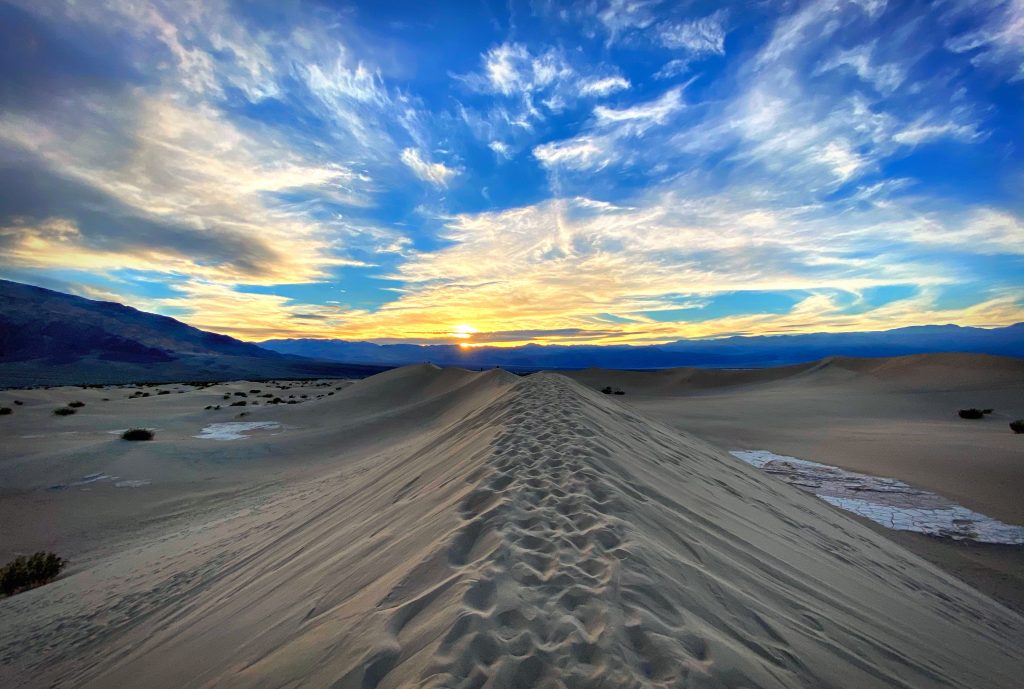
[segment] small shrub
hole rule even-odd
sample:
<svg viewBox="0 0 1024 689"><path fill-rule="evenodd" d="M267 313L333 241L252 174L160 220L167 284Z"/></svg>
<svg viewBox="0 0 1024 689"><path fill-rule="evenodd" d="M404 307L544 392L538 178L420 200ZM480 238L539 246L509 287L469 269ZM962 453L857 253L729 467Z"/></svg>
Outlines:
<svg viewBox="0 0 1024 689"><path fill-rule="evenodd" d="M990 408L988 409L983 409L982 412L984 415L988 415L993 413L994 410Z"/></svg>
<svg viewBox="0 0 1024 689"><path fill-rule="evenodd" d="M157 393L159 395L168 395L172 393L170 392L172 391L162 390Z"/></svg>
<svg viewBox="0 0 1024 689"><path fill-rule="evenodd" d="M248 396L247 393L243 392L236 392L235 391L234 396L240 397L244 397L243 398Z"/></svg>
<svg viewBox="0 0 1024 689"><path fill-rule="evenodd" d="M40 551L28 557L22 556L16 558L0 569L0 592L7 596L48 583L57 577L68 562L51 552L44 552Z"/></svg>
<svg viewBox="0 0 1024 689"><path fill-rule="evenodd" d="M67 407L61 407L63 408L58 408L53 411L53 414L59 416L67 416L72 415L76 413L75 409Z"/></svg>
<svg viewBox="0 0 1024 689"><path fill-rule="evenodd" d="M619 389L616 389L613 394L616 395L623 395L625 394L623 390Z"/></svg>
<svg viewBox="0 0 1024 689"><path fill-rule="evenodd" d="M1012 431L1017 434L1021 434L1024 433L1024 419L1017 419L1019 420L1011 421L1009 425Z"/></svg>
<svg viewBox="0 0 1024 689"><path fill-rule="evenodd" d="M20 406L24 404L23 403L21 400L14 400L13 404L14 403L16 406Z"/></svg>
<svg viewBox="0 0 1024 689"><path fill-rule="evenodd" d="M613 390L610 386L606 386L600 390L604 394L612 394Z"/></svg>
<svg viewBox="0 0 1024 689"><path fill-rule="evenodd" d="M249 393L254 394L258 394L262 391L259 389L251 389L249 392Z"/></svg>
<svg viewBox="0 0 1024 689"><path fill-rule="evenodd" d="M9 407L0 407L0 415L9 415L13 413L13 410Z"/></svg>
<svg viewBox="0 0 1024 689"><path fill-rule="evenodd" d="M75 401L68 403L67 407L76 408L80 408L85 406L85 403L84 403L80 401Z"/></svg>
<svg viewBox="0 0 1024 689"><path fill-rule="evenodd" d="M133 428L123 432L120 437L124 440L133 441L146 441L153 440L154 436L154 432L151 430L143 428Z"/></svg>
<svg viewBox="0 0 1024 689"><path fill-rule="evenodd" d="M242 400L240 401L234 402L230 405L229 406L233 407L242 406L246 406L247 404L246 400Z"/></svg>
<svg viewBox="0 0 1024 689"><path fill-rule="evenodd" d="M981 410L974 408L968 409L960 409L958 412L959 417L963 419L982 419L984 414Z"/></svg>

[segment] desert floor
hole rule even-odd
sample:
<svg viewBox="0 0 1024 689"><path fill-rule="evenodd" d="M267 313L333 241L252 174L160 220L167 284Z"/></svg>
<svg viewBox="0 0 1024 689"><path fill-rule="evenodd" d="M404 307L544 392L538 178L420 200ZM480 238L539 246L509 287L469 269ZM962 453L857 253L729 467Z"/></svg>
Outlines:
<svg viewBox="0 0 1024 689"><path fill-rule="evenodd" d="M757 374L742 372L574 372L584 386L554 372L529 376L412 366L357 381L265 382L86 389L60 388L0 392L0 404L15 410L0 420L0 559L46 548L72 560L66 574L51 584L0 600L0 685L14 687L584 687L1017 687L1024 662L1024 617L916 555L950 566L949 543L872 528L800 490L767 476L719 449L766 449L913 481L1008 522L1022 523L1011 480L1019 489L1021 447L1001 416L1022 411L1018 361L891 360L880 375L859 362ZM992 406L995 417L970 426L954 417L957 406ZM124 442L118 432L131 426L156 429L153 442ZM57 417L51 410L75 400L86 403L73 416ZM627 395L607 397L589 388L620 385Z"/></svg>

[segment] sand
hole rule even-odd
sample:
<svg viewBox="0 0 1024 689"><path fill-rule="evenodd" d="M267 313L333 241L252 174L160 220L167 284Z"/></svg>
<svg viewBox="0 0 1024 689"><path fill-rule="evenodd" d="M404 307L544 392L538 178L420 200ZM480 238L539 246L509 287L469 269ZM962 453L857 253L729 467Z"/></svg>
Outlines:
<svg viewBox="0 0 1024 689"><path fill-rule="evenodd" d="M1020 499L1024 476L1024 437L1009 432L1008 421L1024 417L1024 360L967 354L937 354L877 359L834 358L805 365L756 370L677 369L651 372L589 370L566 373L596 390L610 384L627 392L618 400L653 419L697 435L727 450L764 450L901 481L938 494L969 509L1010 524L1024 525L1024 500ZM1024 550L1019 547L983 547L965 542L921 538L884 530L880 532L1020 611L1024 611ZM978 422L959 419L955 411L967 407L994 408L993 413Z"/></svg>
<svg viewBox="0 0 1024 689"><path fill-rule="evenodd" d="M767 476L717 447L641 413L637 398L604 396L555 373L529 377L414 366L374 376L317 399L326 388L307 388L304 404L205 411L225 393L267 386L243 383L129 401L106 390L17 392L27 402L2 421L5 446L0 463L0 550L5 554L47 546L73 558L68 575L46 586L0 601L0 683L13 687L328 687L334 689L420 687L1017 687L1024 662L1024 618L810 495ZM194 437L211 424L265 423L229 440ZM61 419L48 414L56 396L66 392L87 402L78 415ZM152 443L129 443L108 432L132 425L158 427ZM70 482L98 474L150 484L118 489L113 478L72 486Z"/></svg>

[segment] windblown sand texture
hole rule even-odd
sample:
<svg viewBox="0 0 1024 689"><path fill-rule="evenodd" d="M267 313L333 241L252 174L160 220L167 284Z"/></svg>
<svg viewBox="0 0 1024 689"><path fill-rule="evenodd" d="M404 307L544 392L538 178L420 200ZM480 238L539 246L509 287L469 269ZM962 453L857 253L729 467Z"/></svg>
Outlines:
<svg viewBox="0 0 1024 689"><path fill-rule="evenodd" d="M496 370L482 374L417 366L384 373L305 406L254 410L245 420L279 422L284 431L225 443L194 438L203 424L197 419L159 437L203 462L207 452L245 446L280 463L281 479L258 494L200 511L132 543L99 545L68 578L0 602L0 679L6 687L321 687L335 689L418 687L571 688L669 687L856 688L1019 687L1024 665L1024 618L976 592L813 497L757 471L711 445L642 416L628 405L553 373L518 378ZM245 467L221 466L219 473L244 476Z"/></svg>

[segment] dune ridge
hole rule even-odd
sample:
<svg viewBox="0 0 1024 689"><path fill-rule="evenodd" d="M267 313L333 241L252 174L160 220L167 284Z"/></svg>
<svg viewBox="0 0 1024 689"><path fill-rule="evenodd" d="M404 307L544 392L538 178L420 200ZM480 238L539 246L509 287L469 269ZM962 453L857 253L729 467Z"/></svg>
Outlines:
<svg viewBox="0 0 1024 689"><path fill-rule="evenodd" d="M436 421L425 431L346 463L334 473L286 489L256 509L167 538L97 567L85 581L72 577L6 602L7 620L26 618L20 627L6 629L30 644L0 643L0 660L22 669L11 686L128 687L327 687L338 689L417 687L1016 687L1024 656L1024 619L809 496L761 474L702 441L652 421L630 408L554 373L516 379L501 372L469 375L419 365L355 384L323 408L381 409L381 429L390 424L386 411L419 389L417 404Z"/></svg>

